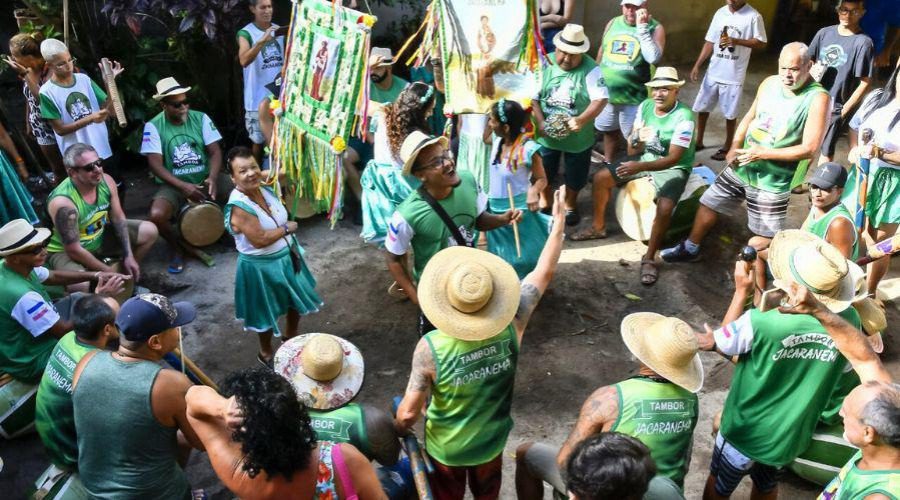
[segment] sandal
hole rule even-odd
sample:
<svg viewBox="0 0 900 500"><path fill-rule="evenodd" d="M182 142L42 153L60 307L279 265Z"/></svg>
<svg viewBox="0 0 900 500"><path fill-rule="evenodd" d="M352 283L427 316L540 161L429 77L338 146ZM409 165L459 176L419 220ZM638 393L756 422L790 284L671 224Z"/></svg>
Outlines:
<svg viewBox="0 0 900 500"><path fill-rule="evenodd" d="M640 264L640 271L641 283L648 286L654 284L658 278L658 267L654 260L642 260Z"/></svg>
<svg viewBox="0 0 900 500"><path fill-rule="evenodd" d="M183 272L184 268L184 260L183 256L179 254L175 254L170 261L167 270L171 274L179 274Z"/></svg>
<svg viewBox="0 0 900 500"><path fill-rule="evenodd" d="M399 285L395 280L389 287L387 292L389 296L396 299L400 299L404 300L409 298L409 296L405 290L399 286Z"/></svg>
<svg viewBox="0 0 900 500"><path fill-rule="evenodd" d="M572 234L569 239L575 241L583 241L607 238L607 234L606 229L597 230L592 227L594 226L590 226Z"/></svg>
<svg viewBox="0 0 900 500"><path fill-rule="evenodd" d="M724 161L726 158L728 151L728 150L720 148L716 153L711 156L711 159L717 161Z"/></svg>
<svg viewBox="0 0 900 500"><path fill-rule="evenodd" d="M258 353L257 357L257 361L263 365L269 368L274 370L274 357L270 358L267 360L263 357L261 353Z"/></svg>

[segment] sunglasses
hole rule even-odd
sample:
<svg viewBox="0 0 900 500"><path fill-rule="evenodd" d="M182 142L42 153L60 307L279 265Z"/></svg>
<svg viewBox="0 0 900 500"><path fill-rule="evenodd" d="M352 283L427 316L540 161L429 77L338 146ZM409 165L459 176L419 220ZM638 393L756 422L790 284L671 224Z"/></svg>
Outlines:
<svg viewBox="0 0 900 500"><path fill-rule="evenodd" d="M186 99L177 102L165 101L164 102L165 104L170 107L178 109L190 105L190 102Z"/></svg>
<svg viewBox="0 0 900 500"><path fill-rule="evenodd" d="M68 167L73 170L78 171L91 172L97 169L102 169L103 167L102 160L98 159L98 160L83 166L76 166Z"/></svg>
<svg viewBox="0 0 900 500"><path fill-rule="evenodd" d="M421 167L421 170L425 170L430 169L443 167L444 165L453 161L453 157L448 153L444 153L444 154L436 158L436 159Z"/></svg>
<svg viewBox="0 0 900 500"><path fill-rule="evenodd" d="M50 242L48 237L48 239L44 241L39 245L26 249L16 253L23 255L38 255L43 252L45 248L47 248Z"/></svg>
<svg viewBox="0 0 900 500"><path fill-rule="evenodd" d="M835 190L836 186L832 186L828 188L824 188L813 184L809 184L809 189L811 190L815 190L827 193L831 193Z"/></svg>

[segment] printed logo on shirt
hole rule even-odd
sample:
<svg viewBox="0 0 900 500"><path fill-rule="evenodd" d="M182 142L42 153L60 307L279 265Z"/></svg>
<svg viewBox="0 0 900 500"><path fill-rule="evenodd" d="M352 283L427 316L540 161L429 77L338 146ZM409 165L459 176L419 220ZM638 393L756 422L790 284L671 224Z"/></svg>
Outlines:
<svg viewBox="0 0 900 500"><path fill-rule="evenodd" d="M92 111L90 102L87 96L79 92L75 91L69 94L66 100L65 106L68 113L72 118L75 121L90 115Z"/></svg>
<svg viewBox="0 0 900 500"><path fill-rule="evenodd" d="M661 156L665 154L665 148L661 141L659 135L659 131L654 129L652 138L645 143L645 150L650 153L657 156Z"/></svg>
<svg viewBox="0 0 900 500"><path fill-rule="evenodd" d="M832 363L837 359L838 353L835 348L834 340L828 335L823 333L806 333L790 335L781 341L783 347L776 352L772 357L773 361L796 359L822 361L820 362Z"/></svg>
<svg viewBox="0 0 900 500"><path fill-rule="evenodd" d="M142 144L147 144L152 142L152 136L151 132L147 131L146 130L143 134Z"/></svg>
<svg viewBox="0 0 900 500"><path fill-rule="evenodd" d="M632 64L638 57L640 53L640 42L633 36L624 33L613 36L605 47L603 61L608 65L612 62L611 66L629 70L633 69Z"/></svg>
<svg viewBox="0 0 900 500"><path fill-rule="evenodd" d="M349 431L353 423L340 418L320 416L311 416L310 420L311 426L320 439L343 442L348 442L350 439Z"/></svg>
<svg viewBox="0 0 900 500"><path fill-rule="evenodd" d="M262 63L262 69L268 69L274 67L282 67L283 60L280 46L275 40L271 40L261 51Z"/></svg>
<svg viewBox="0 0 900 500"><path fill-rule="evenodd" d="M31 316L31 320L35 322L39 321L42 317L46 315L50 310L45 301L40 301L26 311Z"/></svg>
<svg viewBox="0 0 900 500"><path fill-rule="evenodd" d="M571 78L565 78L557 86L550 89L547 98L544 102L548 107L557 108L573 116L575 108L574 83Z"/></svg>
<svg viewBox="0 0 900 500"><path fill-rule="evenodd" d="M453 373L453 386L467 385L472 382L485 379L490 376L504 373L512 369L511 350L511 342L508 338L479 347L474 350L459 355L456 361L459 366Z"/></svg>
<svg viewBox="0 0 900 500"><path fill-rule="evenodd" d="M194 138L184 134L180 134L171 138L166 146L169 153L172 165L172 173L175 175L182 175L201 172L206 168L199 144Z"/></svg>
<svg viewBox="0 0 900 500"><path fill-rule="evenodd" d="M820 52L819 57L819 61L826 66L836 68L844 65L848 60L848 56L843 47L837 44L832 44L823 48Z"/></svg>

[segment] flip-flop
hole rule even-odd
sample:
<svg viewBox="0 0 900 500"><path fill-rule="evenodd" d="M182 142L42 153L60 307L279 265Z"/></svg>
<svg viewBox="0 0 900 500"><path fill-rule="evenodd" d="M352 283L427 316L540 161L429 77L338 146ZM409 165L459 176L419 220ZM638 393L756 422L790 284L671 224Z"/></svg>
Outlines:
<svg viewBox="0 0 900 500"><path fill-rule="evenodd" d="M590 226L579 231L571 235L569 239L573 241L583 241L607 238L607 232L605 228L598 231L593 228L593 226Z"/></svg>
<svg viewBox="0 0 900 500"><path fill-rule="evenodd" d="M658 280L658 267L654 260L642 260L640 264L640 275L642 284L648 286L652 285Z"/></svg>
<svg viewBox="0 0 900 500"><path fill-rule="evenodd" d="M405 290L399 286L399 284L395 281L388 287L388 295L393 298L405 300L409 298L409 296Z"/></svg>
<svg viewBox="0 0 900 500"><path fill-rule="evenodd" d="M262 357L261 353L258 353L257 357L257 361L263 365L271 369L274 369L274 357L267 360L266 359Z"/></svg>
<svg viewBox="0 0 900 500"><path fill-rule="evenodd" d="M717 161L724 161L726 158L728 151L724 149L719 149L715 154L711 156L711 159Z"/></svg>
<svg viewBox="0 0 900 500"><path fill-rule="evenodd" d="M167 270L171 274L179 274L183 272L184 268L184 260L183 256L179 255L174 255L170 261Z"/></svg>

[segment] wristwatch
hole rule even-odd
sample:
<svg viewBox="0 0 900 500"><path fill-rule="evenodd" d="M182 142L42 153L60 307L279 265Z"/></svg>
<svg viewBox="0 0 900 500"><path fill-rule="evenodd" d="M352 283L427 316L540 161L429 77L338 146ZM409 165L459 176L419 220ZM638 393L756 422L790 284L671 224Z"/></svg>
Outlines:
<svg viewBox="0 0 900 500"><path fill-rule="evenodd" d="M287 224L286 223L280 227L284 230L285 236L289 234L290 234L290 232Z"/></svg>

